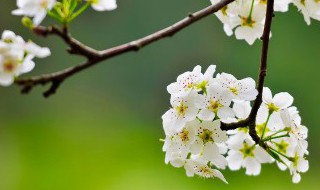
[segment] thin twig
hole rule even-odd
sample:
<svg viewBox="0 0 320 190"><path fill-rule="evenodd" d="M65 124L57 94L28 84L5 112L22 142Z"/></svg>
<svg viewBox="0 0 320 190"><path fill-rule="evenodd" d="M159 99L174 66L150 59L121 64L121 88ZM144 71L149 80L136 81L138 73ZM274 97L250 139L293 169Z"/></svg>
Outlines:
<svg viewBox="0 0 320 190"><path fill-rule="evenodd" d="M27 93L35 86L40 84L43 85L50 83L52 84L50 88L44 94L45 97L49 97L50 95L54 94L63 81L77 73L99 63L109 58L131 51L136 51L158 40L171 36L199 20L211 14L216 12L235 0L223 0L215 5L210 6L197 12L192 14L178 22L166 28L147 36L129 43L101 51L98 51L86 46L78 41L71 37L67 30L60 30L55 27L46 29L44 28L39 28L36 32L42 36L46 36L50 34L54 34L60 36L71 48L71 53L74 53L86 56L89 59L85 63L57 72L40 76L29 78L31 79L19 79L14 82L22 87L22 92ZM274 11L273 10L274 0L268 0L266 14L265 24L263 34L261 38L263 42L262 47L261 63L260 68L258 85L257 86L258 94L248 118L239 122L227 124L222 122L221 127L222 130L229 130L236 129L240 127L249 127L249 134L255 142L266 149L267 147L257 134L255 127L255 123L258 110L262 102L262 94L267 68L267 61L269 41L272 19Z"/></svg>
<svg viewBox="0 0 320 190"><path fill-rule="evenodd" d="M47 28L39 27L35 28L36 33L42 36L46 36L50 34L56 35L62 38L69 45L71 49L69 52L86 56L89 60L77 66L71 67L61 71L40 76L34 77L27 79L18 79L14 82L18 85L22 86L22 92L27 93L35 86L40 84L44 85L52 82L51 88L46 92L44 94L45 97L48 97L54 93L55 93L60 84L69 77L77 73L101 62L109 58L128 52L133 51L137 51L143 47L154 42L164 38L173 36L174 34L178 32L201 19L210 15L216 12L227 5L236 0L223 0L218 3L205 8L195 13L190 13L187 17L168 27L152 34L137 40L118 46L109 49L98 51L86 46L70 36L69 32L62 30L60 30L56 27L51 27ZM59 83L55 82L59 80Z"/></svg>
<svg viewBox="0 0 320 190"><path fill-rule="evenodd" d="M99 51L85 45L74 38L71 35L68 31L68 27L62 27L64 28L60 29L56 26L51 26L47 27L39 26L35 27L33 30L34 33L40 36L46 37L49 35L56 35L63 39L69 46L68 52L72 54L75 54L84 56L88 58L89 59L100 56Z"/></svg>
<svg viewBox="0 0 320 190"><path fill-rule="evenodd" d="M262 45L261 62L260 66L259 77L257 86L258 94L256 99L253 104L253 106L248 118L239 122L226 124L227 123L222 123L221 127L223 131L224 130L229 130L236 129L240 127L249 127L249 133L252 138L256 143L261 145L262 147L267 148L267 147L257 134L255 127L256 125L256 119L258 111L262 103L262 98L264 83L267 71L267 64L268 52L269 44L272 19L274 15L274 10L273 8L274 4L274 0L268 0L267 3L266 16L263 34L261 38L262 40Z"/></svg>

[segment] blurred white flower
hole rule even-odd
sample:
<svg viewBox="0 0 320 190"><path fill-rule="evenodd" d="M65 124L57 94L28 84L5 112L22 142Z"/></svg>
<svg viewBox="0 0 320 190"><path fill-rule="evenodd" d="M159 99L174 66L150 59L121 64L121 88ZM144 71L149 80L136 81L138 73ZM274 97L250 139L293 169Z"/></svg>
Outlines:
<svg viewBox="0 0 320 190"><path fill-rule="evenodd" d="M38 25L41 23L46 16L47 15L47 11L52 9L56 2L56 0L17 0L17 7L19 8L13 11L12 12L13 15L21 15L31 17L33 17L33 24L37 26Z"/></svg>
<svg viewBox="0 0 320 190"><path fill-rule="evenodd" d="M113 10L117 8L117 5L116 0L85 0L89 2L90 2L93 9L97 11L109 11Z"/></svg>
<svg viewBox="0 0 320 190"><path fill-rule="evenodd" d="M30 72L34 68L35 64L32 59L35 57L43 58L50 55L50 49L46 48L39 47L39 46L32 42L25 42L22 37L17 35L11 31L7 30L3 32L0 42L0 85L4 86L8 86L13 83L15 78L24 73Z"/></svg>

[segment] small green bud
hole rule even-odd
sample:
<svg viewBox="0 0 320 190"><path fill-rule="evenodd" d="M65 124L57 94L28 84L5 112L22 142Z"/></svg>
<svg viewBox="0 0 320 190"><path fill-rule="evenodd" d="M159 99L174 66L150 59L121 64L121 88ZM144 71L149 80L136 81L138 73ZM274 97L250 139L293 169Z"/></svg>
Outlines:
<svg viewBox="0 0 320 190"><path fill-rule="evenodd" d="M25 26L27 28L32 30L34 27L32 20L28 17L23 17L21 21L24 27Z"/></svg>

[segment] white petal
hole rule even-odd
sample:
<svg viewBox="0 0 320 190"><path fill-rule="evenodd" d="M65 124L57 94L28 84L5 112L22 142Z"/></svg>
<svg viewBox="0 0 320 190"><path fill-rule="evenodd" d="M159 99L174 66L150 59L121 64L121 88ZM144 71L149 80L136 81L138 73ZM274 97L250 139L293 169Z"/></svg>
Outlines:
<svg viewBox="0 0 320 190"><path fill-rule="evenodd" d="M283 171L287 169L287 166L286 165L282 163L277 161L278 162L276 162L279 168L279 169Z"/></svg>
<svg viewBox="0 0 320 190"><path fill-rule="evenodd" d="M215 165L217 168L221 169L225 169L228 164L228 163L225 157L221 155L217 155L214 159L211 160L211 163Z"/></svg>
<svg viewBox="0 0 320 190"><path fill-rule="evenodd" d="M175 158L177 159L173 159L170 161L171 165L178 168L183 166L185 162L183 162L185 161L179 158Z"/></svg>
<svg viewBox="0 0 320 190"><path fill-rule="evenodd" d="M274 104L278 107L280 107L282 109L287 108L292 105L293 101L293 97L288 93L284 92L280 92L282 93L279 93L275 95L273 101L274 99Z"/></svg>
<svg viewBox="0 0 320 190"><path fill-rule="evenodd" d="M293 175L292 180L293 183L299 183L301 181L301 177L300 174L295 172Z"/></svg>
<svg viewBox="0 0 320 190"><path fill-rule="evenodd" d="M197 139L192 145L191 144L190 151L193 152L191 153L196 155L200 153L203 147L203 144L201 140Z"/></svg>
<svg viewBox="0 0 320 190"><path fill-rule="evenodd" d="M199 113L198 115L199 119L207 121L212 121L215 117L215 113L207 109L202 109Z"/></svg>
<svg viewBox="0 0 320 190"><path fill-rule="evenodd" d="M261 147L257 146L255 149L255 156L260 163L272 163L274 161L270 155L263 149Z"/></svg>
<svg viewBox="0 0 320 190"><path fill-rule="evenodd" d="M215 143L209 143L205 144L203 153L203 157L207 160L210 161L215 159L219 154L219 149Z"/></svg>
<svg viewBox="0 0 320 190"><path fill-rule="evenodd" d="M230 118L231 118L235 117L235 113L232 108L228 107L223 107L219 109L217 114L219 118L223 119Z"/></svg>
<svg viewBox="0 0 320 190"><path fill-rule="evenodd" d="M43 21L46 16L47 13L46 10L42 10L36 14L33 19L33 24L37 26Z"/></svg>
<svg viewBox="0 0 320 190"><path fill-rule="evenodd" d="M298 168L299 172L306 172L309 168L309 162L303 158L300 158L298 162Z"/></svg>
<svg viewBox="0 0 320 190"><path fill-rule="evenodd" d="M267 87L264 87L263 90L263 101L267 104L274 102L273 101L271 90Z"/></svg>
<svg viewBox="0 0 320 190"><path fill-rule="evenodd" d="M248 101L234 101L233 108L233 109L235 112L237 117L241 119L244 119L248 117L250 113L251 109L250 102Z"/></svg>
<svg viewBox="0 0 320 190"><path fill-rule="evenodd" d="M204 74L204 78L206 79L213 78L213 74L215 73L216 69L216 65L210 65Z"/></svg>
<svg viewBox="0 0 320 190"><path fill-rule="evenodd" d="M218 170L214 169L213 172L214 172L214 176L218 178L227 184L228 184L228 183L221 172Z"/></svg>
<svg viewBox="0 0 320 190"><path fill-rule="evenodd" d="M189 164L185 164L185 166L184 167L186 171L186 175L189 177L193 177L194 175L194 169L193 165Z"/></svg>
<svg viewBox="0 0 320 190"><path fill-rule="evenodd" d="M14 76L10 74L4 73L0 73L0 85L3 86L10 86L14 81Z"/></svg>
<svg viewBox="0 0 320 190"><path fill-rule="evenodd" d="M229 166L230 170L239 170L242 164L243 159L243 155L238 151L230 150L226 159L227 159L228 163L228 168Z"/></svg>
<svg viewBox="0 0 320 190"><path fill-rule="evenodd" d="M109 11L113 10L117 8L116 0L98 0L98 2L97 3L93 3L92 6L92 8L96 10L97 11Z"/></svg>
<svg viewBox="0 0 320 190"><path fill-rule="evenodd" d="M244 159L243 164L243 165L246 169L246 174L249 175L259 175L261 170L261 165L257 160L252 157L248 157Z"/></svg>
<svg viewBox="0 0 320 190"><path fill-rule="evenodd" d="M46 47L43 48L39 46L32 42L27 42L25 45L25 49L28 53L32 54L37 57L40 58L44 58L51 55L50 49Z"/></svg>
<svg viewBox="0 0 320 190"><path fill-rule="evenodd" d="M20 71L21 73L25 73L29 72L33 70L35 66L35 63L31 60L33 56L32 55L28 55L25 59L21 66L21 70Z"/></svg>

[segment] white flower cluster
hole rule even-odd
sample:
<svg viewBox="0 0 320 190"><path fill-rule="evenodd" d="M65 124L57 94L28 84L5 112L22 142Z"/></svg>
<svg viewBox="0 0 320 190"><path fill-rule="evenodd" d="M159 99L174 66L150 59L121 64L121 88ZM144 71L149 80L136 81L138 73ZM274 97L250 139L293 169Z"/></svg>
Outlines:
<svg viewBox="0 0 320 190"><path fill-rule="evenodd" d="M262 36L264 26L266 9L267 0L235 0L235 1L226 6L215 14L221 22L222 22L224 26L224 30L228 36L232 35L234 29L235 37L240 40L244 40L251 45L258 39ZM302 13L307 24L310 25L311 21L311 18L318 20L320 20L320 0L274 0L274 10L280 12L287 12L291 3L293 3ZM210 0L213 5L219 2L221 0Z"/></svg>
<svg viewBox="0 0 320 190"><path fill-rule="evenodd" d="M14 15L21 15L29 17L33 17L33 24L37 26L38 25L43 21L47 14L47 12L54 8L54 7L59 5L60 2L56 0L17 0L17 5L18 9L12 11L13 16ZM80 2L85 1L91 4L92 8L97 11L109 11L113 10L117 8L116 0L80 0ZM71 6L72 3L77 4L78 4L79 0L65 0L63 1L68 1Z"/></svg>
<svg viewBox="0 0 320 190"><path fill-rule="evenodd" d="M163 151L166 151L165 163L169 163L175 167L184 167L188 176L198 175L207 178L212 178L216 177L226 182L225 178L219 170L224 170L227 166L232 170L238 170L242 167L246 169L246 175L259 175L262 163L271 163L276 161L280 169L284 170L288 167L293 177L293 182L300 182L300 173L308 171L308 163L304 156L308 154L307 147L307 128L301 124L301 120L296 107L291 107L293 100L292 96L287 93L278 93L273 98L269 88L264 88L263 93L263 102L257 114L256 121L256 130L261 139L267 146L267 151L255 143L250 136L248 127L239 128L235 130L222 131L220 127L221 122L228 123L236 122L247 118L251 111L250 101L254 101L258 93L255 87L255 81L251 78L247 78L238 80L230 74L225 73L217 74L215 78L213 76L217 66L211 65L203 75L201 72L201 67L197 66L191 71L186 72L178 76L177 81L169 85L167 89L171 96L170 102L172 107L162 116L164 129L166 137L164 141Z"/></svg>
<svg viewBox="0 0 320 190"><path fill-rule="evenodd" d="M34 68L35 64L32 59L35 57L41 58L45 58L51 54L49 49L45 47L45 48L40 47L31 41L25 42L22 37L17 35L11 31L5 30L2 35L0 42L0 85L7 86L11 85L14 81L15 77L16 77L24 73L30 72Z"/></svg>

